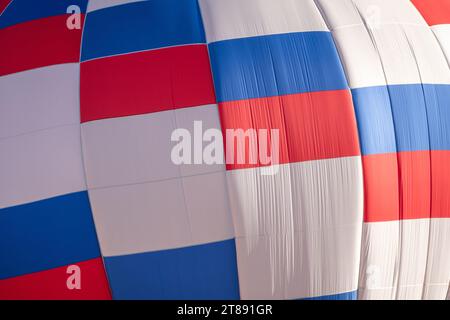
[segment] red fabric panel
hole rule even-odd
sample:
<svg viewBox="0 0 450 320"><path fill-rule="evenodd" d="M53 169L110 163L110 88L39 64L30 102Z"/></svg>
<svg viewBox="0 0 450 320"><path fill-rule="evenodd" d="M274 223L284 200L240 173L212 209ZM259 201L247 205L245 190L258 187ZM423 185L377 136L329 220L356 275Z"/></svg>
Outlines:
<svg viewBox="0 0 450 320"><path fill-rule="evenodd" d="M7 279L0 280L0 300L50 300L59 299L64 300L81 299L85 300L90 299L107 300L111 299L110 291L101 257L91 260L75 263L80 269L80 278L81 288L69 290L67 286L67 279L71 276L67 272L67 266Z"/></svg>
<svg viewBox="0 0 450 320"><path fill-rule="evenodd" d="M420 12L430 26L441 24L450 24L450 0L412 0L413 3Z"/></svg>
<svg viewBox="0 0 450 320"><path fill-rule="evenodd" d="M450 163L450 151L431 151L431 167L432 177L431 184L432 182L431 215L434 218L450 218L450 171L449 167Z"/></svg>
<svg viewBox="0 0 450 320"><path fill-rule="evenodd" d="M381 154L367 155L362 157L363 165L364 189L364 222L370 222L397 220L399 217L399 194L397 153L389 153L387 154Z"/></svg>
<svg viewBox="0 0 450 320"><path fill-rule="evenodd" d="M260 129L279 129L280 144L279 159L279 164L360 155L356 124L350 92L346 90L326 91L262 98L225 102L219 104L222 126L222 130L231 129L256 129L256 133ZM250 154L255 155L247 142L243 150L237 150L238 146L235 141L234 146L235 150L234 159L227 158L227 170L255 167L263 165L259 162L255 164L250 163ZM238 164L238 152L245 152L246 160L243 164ZM225 137L225 149L229 152L233 145L228 145Z"/></svg>
<svg viewBox="0 0 450 320"><path fill-rule="evenodd" d="M148 51L97 59L81 63L81 122L90 121L100 119L134 115L215 103L215 98L211 73L206 45L189 45Z"/></svg>
<svg viewBox="0 0 450 320"><path fill-rule="evenodd" d="M1 45L0 56L0 76L7 74L50 65L73 62L78 62L79 60L81 35L82 31L77 29L69 30L66 25L66 20L69 15L60 15L26 22L0 29L0 41ZM84 19L84 14L81 18Z"/></svg>
<svg viewBox="0 0 450 320"><path fill-rule="evenodd" d="M429 218L431 214L431 180L430 157L430 151L415 151L411 152L402 152L398 153L399 166L400 172L400 188L401 202L400 219L412 219Z"/></svg>
<svg viewBox="0 0 450 320"><path fill-rule="evenodd" d="M450 151L414 151L412 152L404 152L363 156L364 187L365 195L365 213L364 220L368 222L387 221L406 219L412 219L450 217L450 193L449 174L445 167L450 161Z"/></svg>

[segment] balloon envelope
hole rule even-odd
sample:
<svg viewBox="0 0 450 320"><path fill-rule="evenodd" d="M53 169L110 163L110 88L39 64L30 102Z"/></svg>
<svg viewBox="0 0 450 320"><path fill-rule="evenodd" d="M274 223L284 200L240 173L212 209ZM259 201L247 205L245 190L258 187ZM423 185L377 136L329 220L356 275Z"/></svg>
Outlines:
<svg viewBox="0 0 450 320"><path fill-rule="evenodd" d="M450 175L446 165L450 162L450 0L340 0L182 0L42 0L38 6L31 0L0 1L0 156L0 299L423 299L448 299L450 275Z"/></svg>

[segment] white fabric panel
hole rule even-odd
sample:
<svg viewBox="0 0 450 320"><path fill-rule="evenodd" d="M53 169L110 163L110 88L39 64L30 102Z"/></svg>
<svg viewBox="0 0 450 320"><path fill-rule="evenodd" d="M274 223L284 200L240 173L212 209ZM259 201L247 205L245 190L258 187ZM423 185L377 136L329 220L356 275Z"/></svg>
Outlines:
<svg viewBox="0 0 450 320"><path fill-rule="evenodd" d="M26 203L69 193L86 190L82 161L80 141L80 124L48 129L33 133L0 140L0 208Z"/></svg>
<svg viewBox="0 0 450 320"><path fill-rule="evenodd" d="M447 24L443 25L436 25L431 27L434 33L440 44L441 48L446 56L449 65L450 67L450 24Z"/></svg>
<svg viewBox="0 0 450 320"><path fill-rule="evenodd" d="M193 243L203 243L226 240L234 237L234 231L231 213L230 212L225 172L220 172L216 173L182 178L183 183L185 202L189 216Z"/></svg>
<svg viewBox="0 0 450 320"><path fill-rule="evenodd" d="M168 249L228 239L233 238L233 228L228 206L224 172L177 179L172 179L164 181L90 190L89 193L98 235L103 255L111 256Z"/></svg>
<svg viewBox="0 0 450 320"><path fill-rule="evenodd" d="M414 219L407 220L383 222L365 223L363 229L359 299L420 299L424 298L445 299L449 278L449 258L445 256L448 252L449 234L449 219Z"/></svg>
<svg viewBox="0 0 450 320"><path fill-rule="evenodd" d="M200 147L200 152L207 143L202 142L202 135L209 129L221 130L217 104L132 116L100 120L82 124L83 146L90 198L102 252L105 256L112 256L168 249L224 240L235 237L228 202L224 164L192 164L176 165L171 158L172 148L178 143L170 141L174 129L185 129L191 134L191 161L194 161L194 153L196 142ZM197 138L194 128L194 121L201 121L200 134Z"/></svg>
<svg viewBox="0 0 450 320"><path fill-rule="evenodd" d="M441 300L446 298L447 292L450 285L450 256L449 252L450 238L450 218L438 218L430 220L430 234L428 248L429 248L425 282L425 286L422 298L425 299Z"/></svg>
<svg viewBox="0 0 450 320"><path fill-rule="evenodd" d="M223 40L255 36L295 32L312 31L328 31L328 30L313 0L285 0L281 1L277 0L199 0L208 43Z"/></svg>
<svg viewBox="0 0 450 320"><path fill-rule="evenodd" d="M3 76L0 79L0 139L44 129L63 125L74 124L79 124L79 64L62 64L58 65L35 69Z"/></svg>
<svg viewBox="0 0 450 320"><path fill-rule="evenodd" d="M237 240L237 250L241 297L245 299L265 299L298 298L327 295L357 290L362 216L363 194L361 163L360 157L349 157L280 165L278 173L271 176L261 175L261 168L227 171L231 207Z"/></svg>
<svg viewBox="0 0 450 320"><path fill-rule="evenodd" d="M411 26L404 26L404 32L407 39L407 43L410 47L410 51L413 55L417 66L416 66L419 71L422 83L443 84L450 84L450 69L447 63L446 58L438 41L437 41L430 28L426 28Z"/></svg>
<svg viewBox="0 0 450 320"><path fill-rule="evenodd" d="M82 124L83 152L85 161L88 189L118 185L147 182L177 177L180 169L171 161L171 134L175 128L174 111L167 111L150 114L116 118L94 121Z"/></svg>
<svg viewBox="0 0 450 320"><path fill-rule="evenodd" d="M220 129L220 124L217 106L215 104L140 115L99 120L82 124L83 147L87 176L88 188L95 188L127 184L148 182L177 177L215 172L226 171L223 164L194 164L194 149L195 145L194 126L194 121L201 121L202 125L199 142L201 151L209 142L202 143L202 134L209 129ZM171 158L172 148L178 143L170 141L174 129L187 129L191 136L191 164L175 165Z"/></svg>
<svg viewBox="0 0 450 320"><path fill-rule="evenodd" d="M393 85L397 84L420 83L427 83L442 84L450 83L450 70L447 69L445 58L436 40L428 27L402 26L388 25L373 31L373 35L383 66L384 71L388 84Z"/></svg>
<svg viewBox="0 0 450 320"><path fill-rule="evenodd" d="M193 140L198 140L195 134L194 128L195 122L201 121L202 135L209 129L214 129L221 132L220 118L217 104L203 106L177 109L175 111L175 118L176 128L183 128L188 130ZM200 164L195 164L193 156L194 156L194 141L191 149L192 155L191 164L183 164L179 165L182 176L186 176L200 174L222 171L225 171L225 161L223 151L218 164L211 164L205 165L204 161ZM196 146L202 146L201 150L212 142L205 142L201 144L196 142ZM219 142L218 149L224 150L222 138Z"/></svg>
<svg viewBox="0 0 450 320"><path fill-rule="evenodd" d="M344 6L340 7L341 2L324 0L318 0L325 19L332 26L339 26L332 31L351 88L355 88L382 85L425 83L446 84L450 83L450 71L437 41L434 36L417 11L409 1L344 1ZM368 13L364 14L367 10L373 10L372 5L378 10L375 18ZM353 11L353 16L346 17L346 14L339 12L345 8L348 15Z"/></svg>
<svg viewBox="0 0 450 320"><path fill-rule="evenodd" d="M189 222L184 204L182 187L180 179L174 179L158 182L89 190L89 195L101 249L104 256L110 256L158 250L173 247L180 247L190 242Z"/></svg>
<svg viewBox="0 0 450 320"><path fill-rule="evenodd" d="M359 25L351 28L339 29L332 32L335 43L341 58L342 63L350 86L352 88L386 85L386 79L383 72L383 67L375 45L372 39L363 26Z"/></svg>
<svg viewBox="0 0 450 320"><path fill-rule="evenodd" d="M399 240L400 221L383 222L364 223L361 250L360 276L358 294L358 299L395 299L395 294L393 287L397 278L397 274L396 270L398 266Z"/></svg>
<svg viewBox="0 0 450 320"><path fill-rule="evenodd" d="M398 280L396 299L404 300L407 299L421 299L423 290L423 285L427 264L428 241L430 232L430 219L413 219L411 220L404 220L400 221L401 230L400 239L400 254Z"/></svg>
<svg viewBox="0 0 450 320"><path fill-rule="evenodd" d="M326 17L328 27L332 30L339 28L347 27L355 25L366 24L368 28L373 29L385 24L408 24L417 25L425 27L427 25L423 18L410 1L410 0L323 0L316 0L317 5Z"/></svg>
<svg viewBox="0 0 450 320"><path fill-rule="evenodd" d="M109 7L120 5L135 2L145 1L143 0L89 0L87 10L87 12L91 12L97 10Z"/></svg>
<svg viewBox="0 0 450 320"><path fill-rule="evenodd" d="M429 28L425 28L413 26L404 26L386 25L368 33L364 26L356 26L334 31L333 35L351 88L355 88L390 84L388 85L423 83L450 84L450 71L438 43Z"/></svg>
<svg viewBox="0 0 450 320"><path fill-rule="evenodd" d="M357 278L359 258L360 225L354 225L303 231L288 235L254 236L247 238L237 238L236 241L239 275L240 290L242 299L292 299L321 296L354 291L357 287Z"/></svg>

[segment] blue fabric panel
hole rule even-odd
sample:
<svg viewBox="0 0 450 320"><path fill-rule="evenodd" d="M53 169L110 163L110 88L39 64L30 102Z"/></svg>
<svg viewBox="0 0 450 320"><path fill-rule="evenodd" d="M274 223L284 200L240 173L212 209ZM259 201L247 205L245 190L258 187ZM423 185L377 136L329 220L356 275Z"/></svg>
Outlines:
<svg viewBox="0 0 450 320"><path fill-rule="evenodd" d="M321 296L309 298L302 299L305 300L356 300L357 298L357 291L350 291L352 292L348 292L330 295Z"/></svg>
<svg viewBox="0 0 450 320"><path fill-rule="evenodd" d="M435 150L450 150L450 85L420 84L409 84L405 85L398 85L382 86L353 89L352 92L357 120L361 147L363 155L377 154L408 151Z"/></svg>
<svg viewBox="0 0 450 320"><path fill-rule="evenodd" d="M266 97L290 94L319 91L349 89L345 77L331 34L327 32L301 32L294 33L271 35L219 41L210 44L209 49L216 91L219 102Z"/></svg>
<svg viewBox="0 0 450 320"><path fill-rule="evenodd" d="M82 13L86 12L88 0L13 0L0 17L0 29L16 24L37 19L67 14L67 8L72 5L77 5Z"/></svg>
<svg viewBox="0 0 450 320"><path fill-rule="evenodd" d="M396 85L388 86L388 90L390 95L394 125L396 135L397 147L397 152L409 151L429 150L429 139L428 128L427 113L422 85L418 84L416 85Z"/></svg>
<svg viewBox="0 0 450 320"><path fill-rule="evenodd" d="M430 144L431 150L450 150L450 85L433 85L425 84L423 87L425 95L425 99L427 108L427 113L429 125Z"/></svg>
<svg viewBox="0 0 450 320"><path fill-rule="evenodd" d="M84 29L81 61L85 60L112 55L171 46L206 42L199 8L196 0L153 0L132 3L105 8L88 13Z"/></svg>
<svg viewBox="0 0 450 320"><path fill-rule="evenodd" d="M7 208L0 209L0 279L41 271L99 257L100 253L89 202L87 192L83 191Z"/></svg>
<svg viewBox="0 0 450 320"><path fill-rule="evenodd" d="M359 134L362 155L396 152L396 145L394 125L388 90L386 86L379 86L377 87L370 87L357 89L353 89L352 93Z"/></svg>
<svg viewBox="0 0 450 320"><path fill-rule="evenodd" d="M152 252L110 257L105 257L105 263L114 299L239 299L239 290L234 239L224 241L188 247Z"/></svg>

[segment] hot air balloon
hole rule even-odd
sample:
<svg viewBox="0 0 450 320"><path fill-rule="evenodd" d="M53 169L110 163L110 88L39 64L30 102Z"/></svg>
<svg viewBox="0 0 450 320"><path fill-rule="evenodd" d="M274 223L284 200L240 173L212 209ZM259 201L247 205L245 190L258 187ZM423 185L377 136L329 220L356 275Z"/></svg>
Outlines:
<svg viewBox="0 0 450 320"><path fill-rule="evenodd" d="M446 247L449 242L449 200L448 186L449 176L444 164L448 162L450 113L447 106L450 100L450 69L438 42L423 18L410 1L317 1L322 13L326 17L341 58L352 93L354 106L358 124L364 176L364 220L362 240L358 297L364 299L445 299L450 275L450 262Z"/></svg>
<svg viewBox="0 0 450 320"><path fill-rule="evenodd" d="M410 0L41 0L39 5L30 0L0 1L0 239L0 299L447 299L450 285L450 175L445 165L450 162L450 4L449 0Z"/></svg>

